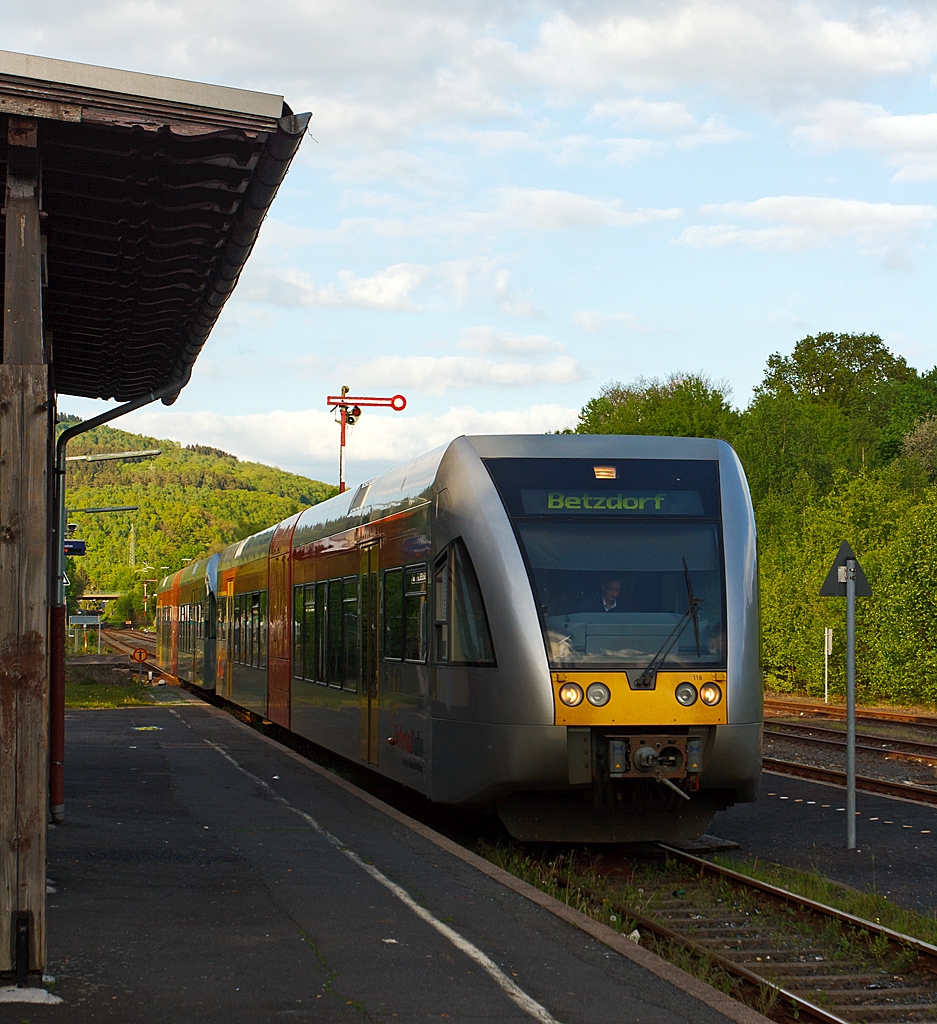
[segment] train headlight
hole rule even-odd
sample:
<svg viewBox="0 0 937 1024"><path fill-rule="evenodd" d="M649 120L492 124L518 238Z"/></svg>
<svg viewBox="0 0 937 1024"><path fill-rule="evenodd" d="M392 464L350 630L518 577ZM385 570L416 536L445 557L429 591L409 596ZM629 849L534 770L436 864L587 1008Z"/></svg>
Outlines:
<svg viewBox="0 0 937 1024"><path fill-rule="evenodd" d="M676 701L685 707L689 707L696 703L698 696L697 690L695 686L688 682L682 682L676 687L675 694Z"/></svg>
<svg viewBox="0 0 937 1024"><path fill-rule="evenodd" d="M711 706L718 704L722 698L722 693L720 687L716 684L711 682L703 685L700 691L700 697L704 704Z"/></svg>
<svg viewBox="0 0 937 1024"><path fill-rule="evenodd" d="M559 697L561 702L568 707L574 707L580 704L583 699L583 690L577 683L567 682L562 685L559 690Z"/></svg>
<svg viewBox="0 0 937 1024"><path fill-rule="evenodd" d="M594 682L587 687L586 694L586 698L591 705L598 707L606 705L611 700L611 694L610 690L605 684L598 682Z"/></svg>

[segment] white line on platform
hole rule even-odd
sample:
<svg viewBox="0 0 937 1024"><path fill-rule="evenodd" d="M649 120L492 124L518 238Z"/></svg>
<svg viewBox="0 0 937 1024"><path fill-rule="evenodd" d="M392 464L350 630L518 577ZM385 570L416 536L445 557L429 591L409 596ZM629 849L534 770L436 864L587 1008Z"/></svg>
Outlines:
<svg viewBox="0 0 937 1024"><path fill-rule="evenodd" d="M390 879L374 866L365 862L359 855L326 829L313 817L290 803L263 780L245 768L219 745L205 739L204 742L245 775L266 791L270 797L301 818L340 852L388 890L419 917L447 939L485 971L517 1006L541 1024L560 1024L549 1011L525 992L492 961L486 954L415 901L406 890Z"/></svg>

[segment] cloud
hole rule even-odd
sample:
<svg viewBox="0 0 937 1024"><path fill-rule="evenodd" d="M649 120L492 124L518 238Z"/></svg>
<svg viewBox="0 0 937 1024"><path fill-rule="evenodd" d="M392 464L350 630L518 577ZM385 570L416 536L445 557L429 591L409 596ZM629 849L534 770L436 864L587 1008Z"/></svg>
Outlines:
<svg viewBox="0 0 937 1024"><path fill-rule="evenodd" d="M884 77L927 72L937 49L937 14L932 5L851 5L781 0L676 0L665 5L642 0L626 5L597 2L498 3L482 0L469 4L442 5L425 0L402 0L392 5L373 0L346 0L341 4L229 0L220 18L218 0L162 0L158 3L94 0L81 4L50 0L42 4L14 5L5 13L5 46L62 58L284 93L293 108L315 111L314 133L322 145L306 147L299 160L322 159L349 145L366 154L405 150L408 140L425 131L466 131L470 144L488 151L524 149L531 131L521 120L532 105L564 108L577 101L607 105L609 113L656 130L679 131L687 109L676 100L619 100L620 92L689 88L777 106L864 85ZM430 171L404 155L398 174L420 177ZM380 163L347 168L350 174L370 174L380 170Z"/></svg>
<svg viewBox="0 0 937 1024"><path fill-rule="evenodd" d="M636 5L625 11L556 10L543 21L530 48L492 40L488 46L521 75L555 89L583 93L622 88L663 90L677 86L697 85L772 102L881 77L925 70L937 49L934 10L926 8L846 8L840 16L825 12L819 3L792 4L777 0L749 3L692 0L664 5ZM680 112L658 110L661 117Z"/></svg>
<svg viewBox="0 0 937 1024"><path fill-rule="evenodd" d="M621 127L634 127L672 133L696 128L696 120L684 104L674 101L650 101L635 97L626 99L606 99L593 104L591 117L614 119Z"/></svg>
<svg viewBox="0 0 937 1024"><path fill-rule="evenodd" d="M735 202L703 206L700 211L704 215L766 222L769 226L750 228L724 222L708 226L691 224L674 242L699 248L719 248L736 245L756 249L803 249L827 246L836 240L845 239L856 243L866 252L886 254L892 246L906 244L920 231L930 227L937 218L937 207L929 205L903 205L818 197L779 196L763 198L752 202Z"/></svg>
<svg viewBox="0 0 937 1024"><path fill-rule="evenodd" d="M299 229L291 234L274 232L248 265L245 282L259 263L258 255L280 254L277 245L290 246L341 242L349 245L367 235L383 239L403 240L432 237L459 238L472 235L494 235L507 230L559 231L603 227L633 227L683 216L682 208L640 208L630 211L620 199L606 199L561 190L514 187L502 187L490 190L488 201L475 209L457 209L451 202L437 213L418 212L406 219L401 216L384 217L358 216L343 219L335 228L323 230ZM314 296L322 292L310 281L290 278L285 292L282 284L271 293L282 296L298 287ZM325 301L311 304L343 304L331 301L336 296L326 292ZM422 265L399 264L403 267L423 269Z"/></svg>
<svg viewBox="0 0 937 1024"><path fill-rule="evenodd" d="M510 271L506 269L497 271L494 293L495 297L502 312L513 315L532 317L542 316L542 312L531 302L525 299L517 297L511 292L508 286Z"/></svg>
<svg viewBox="0 0 937 1024"><path fill-rule="evenodd" d="M575 315L574 320L585 330L590 333L598 331L607 323L620 323L630 330L644 332L651 330L652 328L642 325L634 315L626 312L608 313L593 311L581 311Z"/></svg>
<svg viewBox="0 0 937 1024"><path fill-rule="evenodd" d="M261 414L228 415L207 411L164 410L150 407L125 417L126 428L157 437L216 446L243 459L259 461L333 480L337 469L337 430L332 414L323 410L277 410ZM463 434L518 433L543 433L575 425L579 410L552 404L541 404L524 409L483 412L469 406L454 406L442 415L394 413L368 409L350 434L348 452L352 467L368 462L370 470L379 472L416 457Z"/></svg>
<svg viewBox="0 0 937 1024"><path fill-rule="evenodd" d="M311 275L295 267L287 268L268 265L248 266L239 289L239 299L287 307L317 306L350 307L391 311L416 310L420 308L409 300L410 293L425 280L431 269L427 266L404 263L391 266L368 277L358 277L350 270L338 271L339 284L316 285Z"/></svg>
<svg viewBox="0 0 937 1024"><path fill-rule="evenodd" d="M518 335L502 332L490 326L478 326L463 330L459 348L484 353L494 353L511 356L522 355L548 355L566 352L565 346L544 335Z"/></svg>
<svg viewBox="0 0 937 1024"><path fill-rule="evenodd" d="M608 138L603 140L603 144L608 150L606 158L608 162L625 167L645 156L662 154L668 149L667 144L658 140L626 137L627 138Z"/></svg>
<svg viewBox="0 0 937 1024"><path fill-rule="evenodd" d="M749 137L749 133L729 126L720 117L710 117L700 124L684 104L674 101L651 101L635 97L626 99L607 99L593 105L590 117L613 119L622 128L637 128L669 136L668 140L683 150L694 149L701 145L731 142ZM615 162L626 164L641 156L654 152L662 152L667 148L665 143L651 139L627 137L603 140L610 149L609 159Z"/></svg>
<svg viewBox="0 0 937 1024"><path fill-rule="evenodd" d="M627 210L620 199L607 200L559 190L528 188L502 188L496 191L501 204L493 216L514 226L533 230L550 231L590 228L606 226L627 227L678 218L684 212L679 208Z"/></svg>
<svg viewBox="0 0 937 1024"><path fill-rule="evenodd" d="M388 387L388 381L394 381L392 387L399 389L409 388L432 394L441 394L447 391L482 386L504 388L515 388L542 385L565 385L583 380L589 375L582 365L570 357L558 356L546 362L538 363L514 361L503 361L466 356L392 356L379 357L371 361L355 366L356 379L370 387Z"/></svg>
<svg viewBox="0 0 937 1024"><path fill-rule="evenodd" d="M937 113L895 115L874 104L837 100L828 100L814 108L809 115L809 123L795 126L793 135L818 146L837 149L847 147L862 148L878 154L890 165L897 168L893 182L937 180Z"/></svg>

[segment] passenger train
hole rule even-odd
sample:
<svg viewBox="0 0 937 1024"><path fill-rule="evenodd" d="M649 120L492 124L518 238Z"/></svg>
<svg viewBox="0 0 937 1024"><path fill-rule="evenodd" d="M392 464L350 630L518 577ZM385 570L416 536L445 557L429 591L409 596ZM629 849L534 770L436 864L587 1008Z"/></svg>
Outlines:
<svg viewBox="0 0 937 1024"><path fill-rule="evenodd" d="M762 698L755 526L747 484L737 456L727 443L710 439L599 435L463 436L413 461L323 502L163 579L158 594L157 628L159 668L444 804L493 806L512 835L523 840L582 842L668 840L704 833L716 811L757 797L761 771Z"/></svg>

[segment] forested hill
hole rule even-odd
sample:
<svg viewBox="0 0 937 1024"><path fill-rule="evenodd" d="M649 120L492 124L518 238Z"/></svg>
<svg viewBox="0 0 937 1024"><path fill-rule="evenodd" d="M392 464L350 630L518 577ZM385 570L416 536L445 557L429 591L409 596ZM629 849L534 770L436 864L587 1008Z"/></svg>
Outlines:
<svg viewBox="0 0 937 1024"><path fill-rule="evenodd" d="M67 505L71 509L117 505L139 505L139 511L122 513L71 514L68 519L79 526L73 536L87 541L87 556L69 560L70 597L84 589L127 593L128 597L113 610L120 619L143 617L143 579L154 579L182 566L182 560L217 551L335 493L336 487L258 463L244 462L221 450L197 445L189 446L103 426L76 437L68 446L68 456L161 449L161 456L139 461L68 462L67 467ZM63 416L58 429L76 423L78 418ZM131 565L131 525L134 529L134 565Z"/></svg>
<svg viewBox="0 0 937 1024"><path fill-rule="evenodd" d="M733 407L727 387L700 374L675 374L667 379L608 384L581 412L577 432L721 437L734 445L749 476L759 533L763 666L769 687L823 693L823 629L835 629L831 676L834 694L844 691L844 600L820 598L818 592L842 540L850 541L872 585L873 597L857 601L857 679L861 696L867 699L937 702L937 368L922 374L889 351L877 335L823 334L800 340L790 355L772 354L751 403L741 411Z"/></svg>

